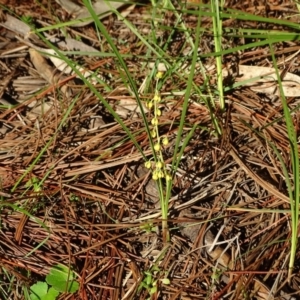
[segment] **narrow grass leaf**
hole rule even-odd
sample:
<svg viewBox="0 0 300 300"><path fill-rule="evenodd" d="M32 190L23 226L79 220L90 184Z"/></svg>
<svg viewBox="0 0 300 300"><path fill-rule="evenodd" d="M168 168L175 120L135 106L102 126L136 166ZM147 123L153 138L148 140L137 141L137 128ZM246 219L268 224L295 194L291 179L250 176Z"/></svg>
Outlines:
<svg viewBox="0 0 300 300"><path fill-rule="evenodd" d="M291 250L290 260L289 265L289 280L291 277L295 260L297 250L298 234L299 210L299 195L300 191L299 172L299 159L297 139L296 132L293 123L291 115L284 93L281 80L279 71L276 62L275 56L272 45L270 43L270 49L272 57L273 64L276 71L277 78L280 92L284 115L287 128L287 133L289 138L290 148L290 152L292 165L293 175L293 180L294 186L293 191L288 191L290 192L292 225ZM288 173L286 178L288 182ZM290 186L289 189L293 189Z"/></svg>

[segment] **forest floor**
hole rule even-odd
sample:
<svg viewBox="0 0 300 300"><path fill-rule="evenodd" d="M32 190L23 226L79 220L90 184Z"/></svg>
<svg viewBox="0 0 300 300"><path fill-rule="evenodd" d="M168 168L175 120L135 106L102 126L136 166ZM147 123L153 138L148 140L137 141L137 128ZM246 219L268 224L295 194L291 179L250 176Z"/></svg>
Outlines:
<svg viewBox="0 0 300 300"><path fill-rule="evenodd" d="M289 264L292 256L292 238L297 241L297 205L291 207L292 199L296 194L297 170L292 163L298 148L291 138L291 131L297 139L300 132L300 70L299 13L296 3L290 0L276 1L228 0L219 13L223 28L220 38L222 73L217 76L215 38L214 34L212 4L191 3L173 3L171 7L147 2L117 7L119 15L106 13L98 27L93 23L71 20L85 17L86 7L81 3L82 12L72 8L69 1L2 1L0 27L0 249L0 299L42 299L50 299L230 299L296 299L300 298L299 247L295 249L295 259L292 270ZM68 285L59 290L49 277L58 266L66 267L69 282L77 282L70 290ZM42 283L44 296L38 297L36 287ZM279 69L280 81L271 77ZM292 123L287 122L286 107ZM50 295L51 288L56 289L55 295ZM158 142L160 150L152 150Z"/></svg>

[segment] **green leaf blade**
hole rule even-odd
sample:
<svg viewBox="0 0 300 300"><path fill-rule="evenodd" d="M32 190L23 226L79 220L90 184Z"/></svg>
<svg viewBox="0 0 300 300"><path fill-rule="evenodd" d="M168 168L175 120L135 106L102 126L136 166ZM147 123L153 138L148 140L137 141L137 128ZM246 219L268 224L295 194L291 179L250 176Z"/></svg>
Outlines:
<svg viewBox="0 0 300 300"><path fill-rule="evenodd" d="M49 273L46 277L46 281L49 285L53 286L54 289L59 292L65 292L72 293L76 292L79 288L79 284L75 280L75 276L74 272L69 269L68 267L62 265L58 265L51 268Z"/></svg>

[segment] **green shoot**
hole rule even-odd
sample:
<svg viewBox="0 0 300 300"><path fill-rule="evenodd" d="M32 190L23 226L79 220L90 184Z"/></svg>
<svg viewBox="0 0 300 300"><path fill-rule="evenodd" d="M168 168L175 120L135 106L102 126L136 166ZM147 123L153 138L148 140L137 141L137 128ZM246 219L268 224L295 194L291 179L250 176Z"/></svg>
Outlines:
<svg viewBox="0 0 300 300"><path fill-rule="evenodd" d="M291 227L292 231L291 242L291 251L289 265L289 279L290 281L295 261L297 251L298 237L299 212L300 190L300 179L299 172L300 174L299 163L298 142L296 132L291 115L284 93L281 82L280 74L277 66L273 49L270 43L271 54L272 54L273 65L276 72L280 93L283 108L284 116L287 128L288 139L290 144L290 150L291 160L293 175L293 182L294 186L293 189L289 177L287 173L285 177L288 188L291 210Z"/></svg>

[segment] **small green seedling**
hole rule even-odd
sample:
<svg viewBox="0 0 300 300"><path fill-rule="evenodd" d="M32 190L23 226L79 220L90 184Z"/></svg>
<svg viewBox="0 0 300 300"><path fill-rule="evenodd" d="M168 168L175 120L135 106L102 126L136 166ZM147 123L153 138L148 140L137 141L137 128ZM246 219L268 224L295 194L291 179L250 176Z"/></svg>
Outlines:
<svg viewBox="0 0 300 300"><path fill-rule="evenodd" d="M25 187L28 188L33 188L34 192L38 192L42 191L42 189L40 185L40 180L36 177L35 176L33 177L29 180L26 182Z"/></svg>
<svg viewBox="0 0 300 300"><path fill-rule="evenodd" d="M26 17L25 15L21 17L21 20L28 25L33 25L33 18L32 17L27 15Z"/></svg>
<svg viewBox="0 0 300 300"><path fill-rule="evenodd" d="M143 288L147 290L150 295L151 295L157 292L157 279L156 281L151 271L145 271L144 274L144 278L140 285L138 290L141 290Z"/></svg>
<svg viewBox="0 0 300 300"><path fill-rule="evenodd" d="M144 276L143 280L140 284L138 288L138 291L141 291L142 289L146 289L148 292L150 296L156 293L157 291L157 285L158 281L162 282L163 284L168 285L170 284L170 282L169 278L165 277L161 279L157 279L160 272L160 270L158 266L153 266L149 271L145 271L143 272Z"/></svg>
<svg viewBox="0 0 300 300"><path fill-rule="evenodd" d="M211 277L213 281L219 282L220 278L221 277L223 273L222 270L214 268L214 271Z"/></svg>
<svg viewBox="0 0 300 300"><path fill-rule="evenodd" d="M30 287L31 292L30 297L31 300L55 300L60 293L64 292L71 293L75 293L79 289L79 285L77 281L75 281L76 274L67 267L63 265L56 265L50 269L49 273L46 277L46 282L38 282Z"/></svg>
<svg viewBox="0 0 300 300"><path fill-rule="evenodd" d="M141 229L148 233L156 232L157 230L157 226L154 226L152 222L148 223L147 223L140 226Z"/></svg>
<svg viewBox="0 0 300 300"><path fill-rule="evenodd" d="M79 197L77 195L73 194L71 194L70 199L71 202L78 202L79 201Z"/></svg>
<svg viewBox="0 0 300 300"><path fill-rule="evenodd" d="M31 286L30 288L31 292L30 297L31 300L52 300L56 299L59 294L59 292L57 291L52 287L49 288L48 284L45 282L37 282L37 283Z"/></svg>

